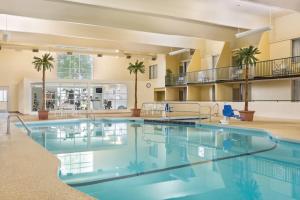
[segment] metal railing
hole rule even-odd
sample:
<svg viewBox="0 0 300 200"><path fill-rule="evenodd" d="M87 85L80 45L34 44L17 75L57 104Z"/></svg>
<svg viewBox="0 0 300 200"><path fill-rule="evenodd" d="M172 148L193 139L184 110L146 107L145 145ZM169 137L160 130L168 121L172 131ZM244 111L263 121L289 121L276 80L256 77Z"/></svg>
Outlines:
<svg viewBox="0 0 300 200"><path fill-rule="evenodd" d="M235 66L215 68L197 71L193 72L189 72L184 76L174 75L170 75L166 76L166 86L181 85L192 83L198 83L202 84L209 83L228 82L239 81L243 81L245 78L245 65L241 66ZM300 56L291 57L271 60L257 62L255 65L249 66L249 80L274 79L279 78L300 77ZM183 79L185 81L179 81Z"/></svg>
<svg viewBox="0 0 300 200"><path fill-rule="evenodd" d="M174 75L172 74L165 77L165 82L166 86L180 85L184 85L187 84L187 78L185 74L178 75Z"/></svg>
<svg viewBox="0 0 300 200"><path fill-rule="evenodd" d="M210 120L211 122L212 114L212 107L207 105L201 105L200 103L194 102L147 102L142 104L142 116L160 117L168 119L174 118L175 119L181 119L179 118L185 119L191 117L197 117L200 119L206 118ZM169 108L170 108L168 112L166 109L166 105L168 104ZM206 109L206 112L203 111L203 109Z"/></svg>
<svg viewBox="0 0 300 200"><path fill-rule="evenodd" d="M14 117L15 117L19 120L26 130L28 135L31 135L31 131L27 125L25 123L22 118L18 115L8 115L7 120L7 134L10 134L10 128L11 118Z"/></svg>

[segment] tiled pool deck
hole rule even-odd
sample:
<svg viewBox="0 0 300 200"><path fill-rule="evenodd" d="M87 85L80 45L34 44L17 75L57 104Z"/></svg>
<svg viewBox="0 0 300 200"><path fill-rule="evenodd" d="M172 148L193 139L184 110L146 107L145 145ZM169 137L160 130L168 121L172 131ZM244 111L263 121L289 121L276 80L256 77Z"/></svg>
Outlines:
<svg viewBox="0 0 300 200"><path fill-rule="evenodd" d="M12 126L11 135L7 135L4 133L0 133L0 199L28 199L32 200L37 199L67 199L69 200L94 199L68 186L59 180L57 176L57 171L59 164L58 159L41 147L20 130ZM271 133L274 137L278 137L293 141L297 141L300 142L300 121L294 120L289 121L283 120L261 119L257 119L253 122L242 122L235 120L231 120L229 125L234 126L250 128L263 129ZM219 118L215 118L210 122L204 119L201 123L215 124L219 124ZM34 117L24 116L22 117L27 121L31 121L35 119ZM128 117L128 114L123 114L121 115L113 115L113 117ZM50 118L55 120L55 117ZM103 117L108 117L107 115Z"/></svg>

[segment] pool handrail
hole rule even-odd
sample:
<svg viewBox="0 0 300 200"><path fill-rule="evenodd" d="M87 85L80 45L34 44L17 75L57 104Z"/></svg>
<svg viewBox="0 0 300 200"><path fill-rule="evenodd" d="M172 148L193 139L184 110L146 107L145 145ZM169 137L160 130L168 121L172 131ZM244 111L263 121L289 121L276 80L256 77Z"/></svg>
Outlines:
<svg viewBox="0 0 300 200"><path fill-rule="evenodd" d="M22 118L18 115L8 115L7 120L7 135L11 134L10 133L10 125L11 117L15 117L19 120L26 130L28 135L31 135L31 131L28 126L27 126Z"/></svg>
<svg viewBox="0 0 300 200"><path fill-rule="evenodd" d="M212 107L207 105L201 105L200 103L196 102L175 102L169 101L171 102L165 101L161 101L163 102L144 102L142 105L142 111L144 107L145 109L145 105L160 105L158 104L163 105L167 104L171 105L174 104L191 105L197 105L198 107L198 111L200 119L201 119L201 108L208 108L209 112L208 115L209 121L211 121L212 115ZM163 110L156 110L152 109L152 111L165 111Z"/></svg>

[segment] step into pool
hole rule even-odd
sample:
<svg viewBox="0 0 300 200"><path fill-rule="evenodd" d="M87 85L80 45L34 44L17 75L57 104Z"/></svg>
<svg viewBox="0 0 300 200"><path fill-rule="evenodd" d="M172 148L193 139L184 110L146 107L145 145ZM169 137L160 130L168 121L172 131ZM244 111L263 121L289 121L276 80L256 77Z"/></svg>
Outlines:
<svg viewBox="0 0 300 200"><path fill-rule="evenodd" d="M32 132L31 137L42 146L55 155L60 161L59 176L62 181L87 194L101 200L164 200L237 199L256 200L263 199L281 200L288 199L300 199L300 144L277 141L264 131L203 125L155 123L120 119L114 120L101 119L93 121L79 120L44 122L34 122L28 124Z"/></svg>

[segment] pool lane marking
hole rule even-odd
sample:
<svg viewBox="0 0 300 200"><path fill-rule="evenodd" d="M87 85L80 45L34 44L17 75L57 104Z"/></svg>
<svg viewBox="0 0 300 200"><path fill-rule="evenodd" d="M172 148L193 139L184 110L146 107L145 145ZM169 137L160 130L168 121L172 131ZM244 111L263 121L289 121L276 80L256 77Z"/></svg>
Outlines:
<svg viewBox="0 0 300 200"><path fill-rule="evenodd" d="M100 183L109 182L111 181L125 179L140 176L156 173L173 170L181 168L204 164L212 162L225 160L234 158L248 156L273 150L277 147L277 143L276 143L270 148L257 151L251 152L235 155L223 157L218 158L209 160L193 162L194 163L189 163L181 165L173 166L165 168L152 170L149 171L132 174L121 176L108 178L97 180L85 182L77 183L66 183L70 186L75 187L83 186L92 185Z"/></svg>

